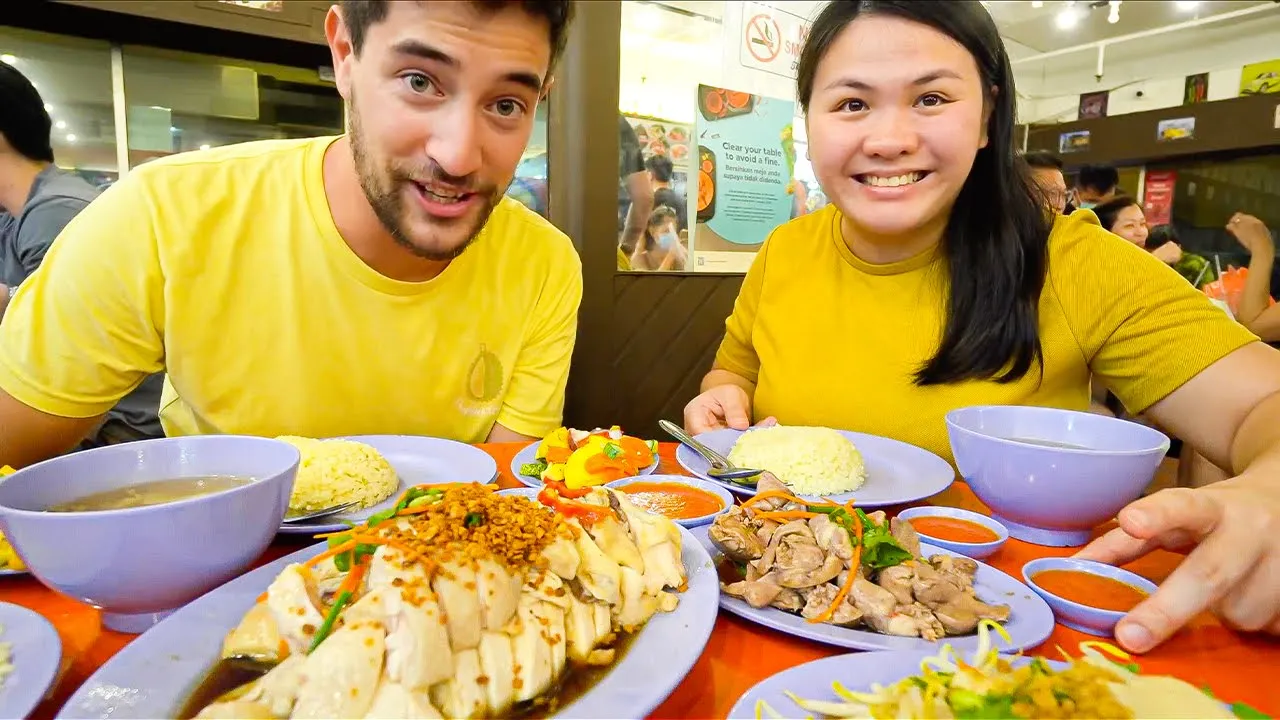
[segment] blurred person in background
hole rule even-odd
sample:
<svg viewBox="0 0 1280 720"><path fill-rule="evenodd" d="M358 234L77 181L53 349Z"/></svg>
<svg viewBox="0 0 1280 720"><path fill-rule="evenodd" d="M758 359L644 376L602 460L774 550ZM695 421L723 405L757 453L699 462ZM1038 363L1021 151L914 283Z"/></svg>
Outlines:
<svg viewBox="0 0 1280 720"><path fill-rule="evenodd" d="M649 174L646 169L639 141L634 129L625 117L619 116L619 233L618 270L631 270L629 257L635 252L644 231L653 206L653 191Z"/></svg>
<svg viewBox="0 0 1280 720"><path fill-rule="evenodd" d="M1217 273L1213 265L1205 257L1182 250L1180 239L1175 227L1169 224L1150 227L1145 247L1156 256L1181 256L1171 266L1198 289L1217 279ZM1173 245L1171 249L1165 251L1165 245Z"/></svg>
<svg viewBox="0 0 1280 720"><path fill-rule="evenodd" d="M169 156L137 167L81 212L54 243L45 262L16 296L0 329L0 465L27 466L75 446L114 404L148 374L167 371L161 417L167 436L218 434L324 437L370 434L430 435L464 442L528 442L560 426L582 292L581 262L568 236L505 194L533 132L536 111L553 82L552 69L566 42L574 5L567 0L429 3L343 0L328 7L324 27L338 89L348 110L349 130L341 136L267 140Z"/></svg>
<svg viewBox="0 0 1280 720"><path fill-rule="evenodd" d="M0 317L4 317L10 299L24 282L40 267L50 247L66 225L99 195L99 190L75 174L61 170L55 165L51 142L52 121L38 92L25 76L10 64L0 62L0 156ZM164 435L157 415L164 375L154 374L147 377L112 408L80 447L87 447L160 437ZM82 306L77 312L92 312Z"/></svg>
<svg viewBox="0 0 1280 720"><path fill-rule="evenodd" d="M1023 158L1031 169L1032 178L1043 194L1050 208L1059 214L1069 214L1068 191L1063 172L1063 163L1057 155L1047 151L1032 151L1024 154Z"/></svg>
<svg viewBox="0 0 1280 720"><path fill-rule="evenodd" d="M1280 343L1280 305L1271 305L1271 280L1276 251L1274 239L1270 230L1260 219L1252 215L1236 212L1228 222L1225 229L1250 253L1247 277L1244 288L1240 295L1235 311L1235 319L1268 343Z"/></svg>
<svg viewBox="0 0 1280 720"><path fill-rule="evenodd" d="M684 271L687 260L687 252L680 241L677 226L678 215L676 210L667 206L659 206L652 212L640 244L630 259L631 269L639 271Z"/></svg>
<svg viewBox="0 0 1280 720"><path fill-rule="evenodd" d="M1146 249L1149 235L1149 231L1142 207L1134 197L1120 196L1090 208L1104 228L1139 247ZM1169 265L1174 265L1182 259L1184 252L1176 242L1166 242L1151 253L1157 258Z"/></svg>
<svg viewBox="0 0 1280 720"><path fill-rule="evenodd" d="M674 174L674 164L666 155L653 155L645 163L654 192L653 193L653 205L655 209L665 206L675 211L678 222L678 230L687 230L687 205L685 199L679 195L672 189L671 184ZM653 222L651 213L650 222Z"/></svg>
<svg viewBox="0 0 1280 720"><path fill-rule="evenodd" d="M1118 171L1113 167L1101 165L1086 165L1079 170L1073 192L1072 204L1077 208L1090 208L1113 199L1118 194L1119 176Z"/></svg>

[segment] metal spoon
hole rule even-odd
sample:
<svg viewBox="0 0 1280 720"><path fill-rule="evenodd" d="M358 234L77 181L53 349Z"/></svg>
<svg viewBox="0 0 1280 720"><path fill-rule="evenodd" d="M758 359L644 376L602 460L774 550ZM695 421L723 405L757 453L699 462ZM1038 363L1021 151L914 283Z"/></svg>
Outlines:
<svg viewBox="0 0 1280 720"><path fill-rule="evenodd" d="M286 515L282 521L285 524L290 524L301 523L311 520L336 514L352 508L358 503L350 502L321 509L317 511L301 514Z"/></svg>
<svg viewBox="0 0 1280 720"><path fill-rule="evenodd" d="M710 466L707 472L708 476L746 487L756 487L756 482L752 479L761 474L763 470L736 467L724 456L695 439L678 426L666 420L659 420L659 427L679 441L693 450L706 460Z"/></svg>

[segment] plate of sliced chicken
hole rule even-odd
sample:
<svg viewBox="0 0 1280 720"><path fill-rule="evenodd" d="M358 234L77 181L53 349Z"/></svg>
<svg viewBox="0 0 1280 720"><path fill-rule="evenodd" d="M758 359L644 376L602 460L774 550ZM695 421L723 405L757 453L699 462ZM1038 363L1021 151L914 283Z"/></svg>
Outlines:
<svg viewBox="0 0 1280 720"><path fill-rule="evenodd" d="M1055 626L1052 611L1043 600L1020 581L979 561L922 542L908 522L888 519L883 511L868 513L849 504L819 501L795 497L779 482L762 480L759 493L694 533L711 554L721 576L721 607L736 615L781 632L840 647L864 650L921 650L947 641L960 651L978 647L977 625L985 619L998 623L1008 635L1010 651L1033 647L1047 639Z"/></svg>
<svg viewBox="0 0 1280 720"><path fill-rule="evenodd" d="M548 488L538 502L469 484L412 499L390 518L363 525L244 575L177 611L121 651L86 681L60 712L62 718L123 718L156 717L238 718L645 717L681 682L703 650L716 620L718 591L711 558L689 532L668 519L642 511L622 494L601 486L563 497Z"/></svg>

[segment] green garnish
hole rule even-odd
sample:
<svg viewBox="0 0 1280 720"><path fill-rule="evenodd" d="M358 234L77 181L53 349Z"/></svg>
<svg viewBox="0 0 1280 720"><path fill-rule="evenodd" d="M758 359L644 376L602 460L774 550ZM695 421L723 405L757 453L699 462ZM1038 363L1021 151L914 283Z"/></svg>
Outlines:
<svg viewBox="0 0 1280 720"><path fill-rule="evenodd" d="M484 514L477 512L469 512L464 518L464 525L468 528L473 528L478 527L484 524Z"/></svg>
<svg viewBox="0 0 1280 720"><path fill-rule="evenodd" d="M547 469L549 465L545 460L539 460L534 462L522 464L520 468L520 474L524 476L535 477L541 477L542 473Z"/></svg>
<svg viewBox="0 0 1280 720"><path fill-rule="evenodd" d="M861 562L870 568L879 569L895 566L913 558L911 554L893 537L887 525L876 524L860 509L855 509L857 521L862 523L862 549ZM809 511L825 514L829 516L833 522L843 527L848 533L855 546L858 542L854 524L855 520L843 507L806 506Z"/></svg>
<svg viewBox="0 0 1280 720"><path fill-rule="evenodd" d="M605 444L603 451L606 456L611 459L615 459L624 453L620 445L611 442Z"/></svg>
<svg viewBox="0 0 1280 720"><path fill-rule="evenodd" d="M348 591L344 591L338 595L320 627L313 638L312 642L308 649L308 654L312 653L327 637L331 633L341 611L346 604L350 601L352 594Z"/></svg>
<svg viewBox="0 0 1280 720"><path fill-rule="evenodd" d="M393 508L389 508L371 515L366 523L367 526L372 527L377 525L390 519L396 515L397 511L393 506Z"/></svg>
<svg viewBox="0 0 1280 720"><path fill-rule="evenodd" d="M1230 711L1238 718L1245 720L1270 720L1270 716L1245 703L1232 703L1229 707Z"/></svg>
<svg viewBox="0 0 1280 720"><path fill-rule="evenodd" d="M1141 669L1139 665L1135 663L1127 663L1119 666L1126 669L1135 674L1139 673Z"/></svg>
<svg viewBox="0 0 1280 720"><path fill-rule="evenodd" d="M659 454L659 443L655 440L647 440L646 443L650 450L652 454L657 455Z"/></svg>

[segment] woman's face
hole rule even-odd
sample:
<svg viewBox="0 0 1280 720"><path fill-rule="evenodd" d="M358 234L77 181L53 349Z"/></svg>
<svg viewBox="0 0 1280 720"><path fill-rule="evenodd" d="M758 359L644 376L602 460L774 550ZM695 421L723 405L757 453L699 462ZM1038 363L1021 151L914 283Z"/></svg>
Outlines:
<svg viewBox="0 0 1280 720"><path fill-rule="evenodd" d="M1113 225L1110 229L1113 233L1122 237L1140 247L1145 247L1148 236L1148 230L1142 209L1137 205L1130 205L1119 212Z"/></svg>
<svg viewBox="0 0 1280 720"><path fill-rule="evenodd" d="M944 224L981 148L987 146L987 96L975 60L965 48L950 37L927 26L902 19L873 14L857 18L839 34L817 66L807 119L809 151L816 176L825 192L857 230L872 236L906 239L920 229Z"/></svg>
<svg viewBox="0 0 1280 720"><path fill-rule="evenodd" d="M649 226L649 231L654 242L650 246L649 250L661 249L665 250L670 248L673 243L678 241L678 236L676 224L673 220L665 220L657 224Z"/></svg>

